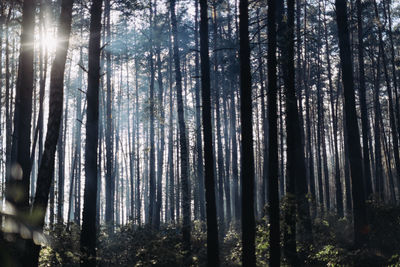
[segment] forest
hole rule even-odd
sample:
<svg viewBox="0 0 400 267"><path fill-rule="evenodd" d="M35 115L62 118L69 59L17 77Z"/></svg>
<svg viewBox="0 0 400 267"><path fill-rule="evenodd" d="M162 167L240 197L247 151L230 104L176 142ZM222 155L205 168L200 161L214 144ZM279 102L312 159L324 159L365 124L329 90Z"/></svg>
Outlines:
<svg viewBox="0 0 400 267"><path fill-rule="evenodd" d="M0 267L94 266L396 266L400 264L400 1L395 0L28 0L0 0Z"/></svg>

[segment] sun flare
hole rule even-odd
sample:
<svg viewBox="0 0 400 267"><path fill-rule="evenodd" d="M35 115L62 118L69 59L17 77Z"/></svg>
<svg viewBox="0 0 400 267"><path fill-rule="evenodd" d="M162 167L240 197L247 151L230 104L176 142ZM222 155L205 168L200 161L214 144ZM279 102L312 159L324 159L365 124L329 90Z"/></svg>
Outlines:
<svg viewBox="0 0 400 267"><path fill-rule="evenodd" d="M50 53L50 51L54 51L56 49L58 41L55 36L54 33L50 32L45 32L41 38L40 39L40 44L43 48L48 50Z"/></svg>

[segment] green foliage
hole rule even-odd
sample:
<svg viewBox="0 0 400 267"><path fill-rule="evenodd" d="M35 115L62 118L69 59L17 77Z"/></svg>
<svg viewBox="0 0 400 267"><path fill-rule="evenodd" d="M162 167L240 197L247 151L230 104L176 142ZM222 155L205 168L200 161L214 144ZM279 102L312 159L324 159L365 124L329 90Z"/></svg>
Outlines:
<svg viewBox="0 0 400 267"><path fill-rule="evenodd" d="M227 266L240 266L241 264L241 260L242 250L240 234L232 227L230 227L226 233L225 236L224 241L221 248L221 256L220 256L223 262L225 262Z"/></svg>
<svg viewBox="0 0 400 267"><path fill-rule="evenodd" d="M305 244L298 242L297 247L300 261L306 266L400 266L400 208L374 201L368 204L369 225L367 229L370 237L369 243L361 249L353 249L353 227L351 217L339 219L332 213L313 221L313 244ZM98 232L98 247L97 254L99 265L104 266L206 266L207 261L206 244L206 223L195 220L192 224L192 238L191 265L184 263L184 253L182 243L181 224L162 225L158 231L147 226L141 227L131 224L116 229L111 235L105 227ZM40 266L79 266L80 253L79 248L80 231L78 225L72 224L69 232L65 231L65 225L55 225L51 230L47 229L51 238L50 244L41 250ZM224 238L220 242L220 257L222 266L241 266L242 249L240 228L234 224L227 228ZM268 221L265 217L256 224L256 257L258 266L268 266L269 252L269 226ZM281 265L285 266L286 260L283 254Z"/></svg>
<svg viewBox="0 0 400 267"><path fill-rule="evenodd" d="M268 264L269 252L269 225L267 222L265 216L257 226L256 229L256 257L258 266L267 266Z"/></svg>
<svg viewBox="0 0 400 267"><path fill-rule="evenodd" d="M68 231L65 225L61 224L57 224L51 229L46 229L51 237L50 245L43 247L42 248L40 253L39 266L43 267L48 266L78 266L80 258L80 248L79 244L80 236L80 230L78 225L74 224L70 224Z"/></svg>

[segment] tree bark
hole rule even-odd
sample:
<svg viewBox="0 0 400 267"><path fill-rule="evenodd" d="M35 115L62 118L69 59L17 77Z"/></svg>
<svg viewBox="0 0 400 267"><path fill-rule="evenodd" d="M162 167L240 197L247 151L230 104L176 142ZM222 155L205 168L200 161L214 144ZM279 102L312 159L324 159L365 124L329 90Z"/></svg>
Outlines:
<svg viewBox="0 0 400 267"><path fill-rule="evenodd" d="M62 117L63 105L64 74L69 42L69 38L71 30L73 0L63 0L61 4L61 12L59 22L58 37L59 43L57 46L56 55L51 69L50 84L49 116L46 136L45 147L41 161L38 174L36 192L31 214L33 226L43 229L46 210L47 208L50 189L53 182L55 155L58 139L60 135L60 126ZM28 255L25 259L28 265L32 265L37 266L41 246L35 245L31 239L29 247Z"/></svg>
<svg viewBox="0 0 400 267"><path fill-rule="evenodd" d="M182 197L183 222L182 227L184 249L188 252L186 256L187 261L190 249L190 235L191 229L190 216L191 218L190 209L190 198L189 177L188 154L187 142L186 125L184 116L184 112L182 92L182 77L180 65L179 46L179 42L177 25L177 21L175 13L175 0L171 0L170 3L171 20L173 40L173 49L175 70L176 88L177 98L178 118L179 132L180 154L181 179Z"/></svg>
<svg viewBox="0 0 400 267"><path fill-rule="evenodd" d="M16 93L14 119L14 132L12 137L10 177L7 177L6 195L6 199L17 208L18 212L27 212L29 205L30 169L31 171L30 156L31 128L32 106L32 97L34 78L33 70L34 50L33 44L34 40L35 10L35 0L24 0L22 7L22 22L20 42L20 52L18 68L18 75L16 85Z"/></svg>
<svg viewBox="0 0 400 267"><path fill-rule="evenodd" d="M277 121L277 69L276 48L277 44L276 39L276 18L275 14L276 6L276 0L268 0L268 49L268 57L267 61L268 75L268 103L267 107L269 128L268 129L268 136L269 152L268 163L269 167L268 172L268 197L269 209L270 235L269 239L270 245L270 257L269 262L270 266L280 266L280 221L279 200L278 171L279 167L278 158L278 137L277 130L278 126Z"/></svg>
<svg viewBox="0 0 400 267"><path fill-rule="evenodd" d="M254 165L253 142L252 111L252 87L250 61L250 55L249 32L248 28L249 24L248 5L248 0L240 0L239 5L239 30L240 48L239 52L240 64L240 115L242 139L241 164L242 176L241 174L242 194L242 242L243 246L242 259L242 263L244 267L251 266L256 266L255 247L255 226L254 203Z"/></svg>
<svg viewBox="0 0 400 267"><path fill-rule="evenodd" d="M346 123L348 143L349 147L349 157L351 173L352 183L353 209L354 222L355 244L358 248L367 242L368 237L368 233L366 230L368 226L366 213L364 188L363 183L363 175L360 171L362 168L362 160L358 126L355 102L353 71L353 67L350 46L350 41L348 25L346 0L335 0L336 12L336 19L338 27L341 66L342 70L342 80L344 91L344 107Z"/></svg>
<svg viewBox="0 0 400 267"><path fill-rule="evenodd" d="M93 0L90 10L91 17L90 22L89 57L88 87L87 92L87 111L86 134L85 159L85 180L84 203L82 228L80 240L81 250L81 266L89 266L91 267L96 265L96 210L97 188L97 157L98 135L99 107L99 90L100 68L100 48L101 26L102 0Z"/></svg>
<svg viewBox="0 0 400 267"><path fill-rule="evenodd" d="M205 183L207 227L207 259L209 267L215 266L219 266L219 247L217 219L215 191L214 160L212 136L211 105L210 80L209 44L208 41L208 15L207 17L208 7L207 0L200 0L200 46L201 66L202 116L204 143L204 155Z"/></svg>

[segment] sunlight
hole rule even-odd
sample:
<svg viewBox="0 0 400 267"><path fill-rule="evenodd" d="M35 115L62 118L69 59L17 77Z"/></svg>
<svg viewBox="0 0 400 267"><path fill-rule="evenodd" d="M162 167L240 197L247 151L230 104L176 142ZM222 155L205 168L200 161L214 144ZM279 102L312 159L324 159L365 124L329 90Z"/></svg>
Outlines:
<svg viewBox="0 0 400 267"><path fill-rule="evenodd" d="M42 37L39 40L40 45L45 49L46 49L50 52L55 50L58 43L58 41L55 36L54 33L46 31L47 32L44 32Z"/></svg>

